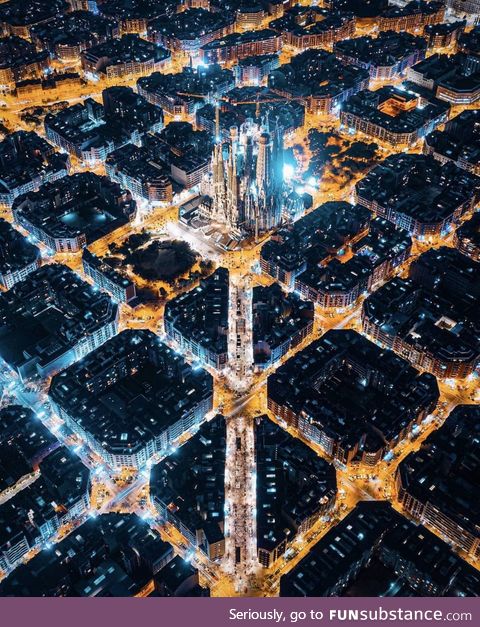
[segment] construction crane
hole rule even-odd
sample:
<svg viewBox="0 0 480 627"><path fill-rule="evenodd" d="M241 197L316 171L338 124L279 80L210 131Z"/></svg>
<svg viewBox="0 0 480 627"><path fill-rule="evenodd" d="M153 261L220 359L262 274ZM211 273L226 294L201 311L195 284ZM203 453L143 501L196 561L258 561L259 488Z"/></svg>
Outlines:
<svg viewBox="0 0 480 627"><path fill-rule="evenodd" d="M297 96L279 96L275 98L270 98L261 99L260 96L253 100L239 101L233 102L225 96L213 97L209 95L183 92L177 92L177 96L185 96L213 101L215 109L215 136L216 138L220 137L220 110L219 101L228 102L230 105L235 106L252 104L256 104L255 115L257 119L260 117L260 106L265 103L289 101L297 100L305 102L305 97Z"/></svg>

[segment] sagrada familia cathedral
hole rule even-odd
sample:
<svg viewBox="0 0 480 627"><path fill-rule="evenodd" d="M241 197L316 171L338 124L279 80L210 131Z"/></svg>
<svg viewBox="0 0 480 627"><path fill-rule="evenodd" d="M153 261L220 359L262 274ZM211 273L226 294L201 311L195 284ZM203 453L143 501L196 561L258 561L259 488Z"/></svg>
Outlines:
<svg viewBox="0 0 480 627"><path fill-rule="evenodd" d="M278 126L271 132L267 123L260 127L252 121L247 121L238 129L232 126L229 143L218 142L214 149L211 172L208 183L210 201L206 206L206 212L211 220L222 224L233 233L258 236L279 226L282 221L287 202L287 190L284 181L284 154L283 137ZM302 204L299 197L297 203Z"/></svg>

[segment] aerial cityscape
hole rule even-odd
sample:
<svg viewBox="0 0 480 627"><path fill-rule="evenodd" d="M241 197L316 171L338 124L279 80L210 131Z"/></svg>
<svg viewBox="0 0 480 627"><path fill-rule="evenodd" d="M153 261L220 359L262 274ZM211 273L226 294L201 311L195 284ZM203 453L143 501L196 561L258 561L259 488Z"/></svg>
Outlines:
<svg viewBox="0 0 480 627"><path fill-rule="evenodd" d="M480 597L480 0L0 0L0 597Z"/></svg>

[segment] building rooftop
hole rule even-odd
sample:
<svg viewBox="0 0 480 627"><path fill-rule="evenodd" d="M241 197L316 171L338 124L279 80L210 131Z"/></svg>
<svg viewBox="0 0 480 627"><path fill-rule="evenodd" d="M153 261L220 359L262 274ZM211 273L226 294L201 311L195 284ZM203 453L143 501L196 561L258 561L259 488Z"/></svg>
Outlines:
<svg viewBox="0 0 480 627"><path fill-rule="evenodd" d="M152 468L150 478L150 495L157 507L168 521L187 529L198 544L208 553L206 545L223 540L224 536L226 440L226 426L224 416L218 416L202 425L197 433L168 457Z"/></svg>
<svg viewBox="0 0 480 627"><path fill-rule="evenodd" d="M47 371L51 365L63 360L72 361L68 356L78 343L85 343L90 336L106 326L115 322L118 314L118 306L111 301L107 294L98 291L80 278L77 274L65 266L57 264L48 264L28 275L26 279L16 284L7 292L0 294L0 355L11 368L17 370L24 376L30 376Z"/></svg>
<svg viewBox="0 0 480 627"><path fill-rule="evenodd" d="M188 170L189 164L195 164L199 167L202 164L206 164L210 161L214 144L213 137L206 130L194 130L193 125L188 122L180 121L172 121L166 127L156 134L154 139L149 139L143 144L146 146L169 167L175 166L180 168L184 168Z"/></svg>
<svg viewBox="0 0 480 627"><path fill-rule="evenodd" d="M54 148L41 137L34 132L18 131L8 135L0 144L0 164L2 168L2 176L0 182L0 204L10 205L16 196L35 187L40 182L51 180L58 178L67 174L69 165L67 155L55 153Z"/></svg>
<svg viewBox="0 0 480 627"><path fill-rule="evenodd" d="M31 484L18 492L0 506L0 552L6 550L8 546L21 541L22 537L26 537L32 548L41 537L52 536L58 526L55 522L72 508L88 494L89 490L90 472L74 454L64 447L60 447L53 452L40 463L40 476Z"/></svg>
<svg viewBox="0 0 480 627"><path fill-rule="evenodd" d="M268 287L258 286L253 289L252 309L253 313L253 333L254 359L255 363L261 364L266 362L271 352L304 331L313 323L314 311L313 303L302 300L297 294L284 292L279 284L275 283Z"/></svg>
<svg viewBox="0 0 480 627"><path fill-rule="evenodd" d="M353 12L356 16L364 18L365 17L373 17L377 16L388 7L388 0L365 0L360 3L356 0L326 0L325 5L331 10L340 11L344 12L345 11Z"/></svg>
<svg viewBox="0 0 480 627"><path fill-rule="evenodd" d="M239 33L233 33L212 41L202 46L201 51L205 53L214 50L236 46L257 41L263 41L278 37L278 33L271 29L262 29L260 30L256 30Z"/></svg>
<svg viewBox="0 0 480 627"><path fill-rule="evenodd" d="M271 120L275 120L275 124L285 133L293 131L303 125L305 116L305 107L302 102L281 100L277 94L266 87L246 86L232 89L225 94L219 114L220 128L225 138L229 138L230 129L233 125L238 127L248 119L258 122L267 116ZM215 129L215 122L216 114L214 106L209 103L196 110L196 121L197 125L213 133ZM258 107L259 120L256 116Z"/></svg>
<svg viewBox="0 0 480 627"><path fill-rule="evenodd" d="M461 21L443 22L435 24L427 24L424 28L424 36L426 36L434 41L434 38L438 36L444 36L456 33L461 36L466 25L466 19Z"/></svg>
<svg viewBox="0 0 480 627"><path fill-rule="evenodd" d="M35 232L39 231L44 234L49 245L56 239L85 237L86 243L89 244L128 223L129 218L134 214L136 205L128 192L104 176L99 176L91 171L65 177L55 182L43 184L38 191L23 194L14 201L13 210L16 220Z"/></svg>
<svg viewBox="0 0 480 627"><path fill-rule="evenodd" d="M135 34L127 34L118 39L110 39L104 42L89 48L82 53L82 56L85 61L96 63L96 71L105 73L108 67L118 65L133 63L145 63L149 61L157 63L167 60L170 56L170 52L159 45L141 38Z"/></svg>
<svg viewBox="0 0 480 627"><path fill-rule="evenodd" d="M471 54L476 56L480 56L480 24L467 33L463 33L460 37L457 45L459 51L467 54Z"/></svg>
<svg viewBox="0 0 480 627"><path fill-rule="evenodd" d="M284 33L290 33L296 36L314 35L339 29L348 22L354 19L354 14L350 12L331 12L317 6L310 6L296 5L285 12L283 16L275 20L269 21L269 28Z"/></svg>
<svg viewBox="0 0 480 627"><path fill-rule="evenodd" d="M417 131L421 131L437 118L438 122L442 116L447 117L450 108L448 104L437 99L433 99L425 105L421 104L416 96L393 86L385 86L375 91L364 90L352 96L342 107L342 114L352 114L371 124L381 127L390 133L401 134L413 133Z"/></svg>
<svg viewBox="0 0 480 627"><path fill-rule="evenodd" d="M162 434L179 421L186 418L199 404L212 397L212 376L202 370L193 370L184 359L162 343L156 335L146 330L125 330L52 379L49 395L53 402L108 453L119 455L133 455L153 441L160 441Z"/></svg>
<svg viewBox="0 0 480 627"><path fill-rule="evenodd" d="M298 282L311 288L312 290L327 294L348 292L358 285L367 285L368 279L374 275L376 269L388 261L394 261L404 255L408 256L411 248L411 239L406 230L396 227L383 218L371 218L367 233L349 246L352 255L350 259L344 259L345 251L341 248L333 258L328 256L316 260L313 256L313 251L309 250L305 270L297 278Z"/></svg>
<svg viewBox="0 0 480 627"><path fill-rule="evenodd" d="M480 212L476 212L471 219L463 223L457 230L455 234L458 246L462 253L466 254L476 261L480 261Z"/></svg>
<svg viewBox="0 0 480 627"><path fill-rule="evenodd" d="M345 584L350 580L349 574L355 564L362 561L365 551L373 551L373 546L382 538L394 519L399 520L399 515L394 512L389 504L378 502L360 502L351 513L315 544L306 556L286 575L282 576L280 583L280 596L327 596L333 588L337 592L337 586L341 588L341 582L346 579Z"/></svg>
<svg viewBox="0 0 480 627"><path fill-rule="evenodd" d="M38 51L34 45L27 40L14 35L0 38L0 70L9 69L15 72L19 68L38 62L45 61L48 57L48 52L44 50ZM1 12L0 17L1 20Z"/></svg>
<svg viewBox="0 0 480 627"><path fill-rule="evenodd" d="M89 492L90 474L90 470L82 463L80 459L67 448L63 446L58 448L41 461L39 466L41 477L50 491L56 497L53 505L62 506L68 510L83 495Z"/></svg>
<svg viewBox="0 0 480 627"><path fill-rule="evenodd" d="M364 69L344 64L333 54L321 49L309 49L293 57L290 62L281 66L270 74L268 84L271 89L289 93L295 96L301 96L318 98L335 97L346 91L351 90L368 79L368 72Z"/></svg>
<svg viewBox="0 0 480 627"><path fill-rule="evenodd" d="M77 46L81 49L100 43L118 34L118 28L116 22L111 18L88 11L82 10L58 15L51 21L45 24L39 24L31 29L31 38L37 45L41 45L52 53L57 54L64 47Z"/></svg>
<svg viewBox="0 0 480 627"><path fill-rule="evenodd" d="M293 223L281 229L276 235L263 245L261 252L262 259L274 266L278 266L283 272L298 275L306 269L307 263L310 258L314 265L332 256L336 256L349 242L367 230L372 216L368 210L358 205L354 207L348 202L338 201L331 201L323 204L315 210Z"/></svg>
<svg viewBox="0 0 480 627"><path fill-rule="evenodd" d="M368 68L372 66L387 67L393 66L402 60L407 58L411 55L416 52L424 53L427 48L427 43L422 37L414 36L407 32L381 31L376 38L369 36L363 36L334 43L334 51L347 61L359 66Z"/></svg>
<svg viewBox="0 0 480 627"><path fill-rule="evenodd" d="M170 18L175 14L178 4L178 0L163 0L161 3L156 0L105 0L98 6L101 13L115 18L119 22L131 20L142 19L148 22L160 16L164 16Z"/></svg>
<svg viewBox="0 0 480 627"><path fill-rule="evenodd" d="M432 15L440 11L443 6L443 2L434 1L415 0L407 2L404 6L390 6L381 13L379 17L390 18L395 18L407 16L411 16L420 14L425 15Z"/></svg>
<svg viewBox="0 0 480 627"><path fill-rule="evenodd" d="M9 577L0 584L0 595L5 596L19 596L23 597L38 596L132 596L141 590L159 567L173 558L173 551L170 545L163 541L144 521L134 514L124 515L111 513L89 520L60 542L36 555L28 564L19 566Z"/></svg>
<svg viewBox="0 0 480 627"><path fill-rule="evenodd" d="M421 374L393 352L381 349L354 331L332 330L290 359L268 378L268 398L280 406L285 407L296 416L302 415L313 425L322 431L345 451L354 450L361 443L359 450L374 454L388 443L391 447L403 437L410 424L417 421L421 413L433 409L438 398L438 388L435 378L429 374ZM395 395L390 393L395 387Z"/></svg>
<svg viewBox="0 0 480 627"><path fill-rule="evenodd" d="M454 249L440 248L425 253L410 267L410 279L395 278L368 297L363 306L363 317L380 330L379 334L399 338L410 347L413 353L425 354L441 361L445 365L450 362L475 364L480 358L480 327L478 317L480 302L480 277L477 264Z"/></svg>
<svg viewBox="0 0 480 627"><path fill-rule="evenodd" d="M166 74L155 72L149 76L140 78L137 82L138 91L148 99L157 98L169 100L172 106L176 103L194 106L202 106L203 100L186 94L199 94L208 97L212 95L220 95L234 87L235 83L232 70L222 69L218 64L213 64L206 67L201 66L196 69L186 67L179 73Z"/></svg>
<svg viewBox="0 0 480 627"><path fill-rule="evenodd" d="M163 129L163 111L149 102L129 87L115 86L102 91L103 104L99 104L91 98L53 114L48 114L45 118L45 127L48 137L54 142L74 153L79 159L90 153L98 158L103 154L111 151L132 141L138 142L148 131L157 131Z"/></svg>
<svg viewBox="0 0 480 627"><path fill-rule="evenodd" d="M480 179L460 169L452 163L442 165L431 156L399 153L388 157L355 185L357 200L363 204L374 204L385 212L387 218L396 220L400 214L406 216L404 220L406 228L410 229L413 222L428 225L436 225L453 220L453 215L459 208L469 206L478 193Z"/></svg>
<svg viewBox="0 0 480 627"><path fill-rule="evenodd" d="M201 8L182 11L174 15L167 21L163 16L151 21L148 26L148 36L150 40L159 40L166 41L170 38L180 40L186 45L202 38L217 31L233 25L235 21L235 17L233 13L229 11L214 12Z"/></svg>
<svg viewBox="0 0 480 627"><path fill-rule="evenodd" d="M463 405L455 407L441 428L431 434L418 451L410 453L400 464L399 471L402 487L407 493L420 502L436 509L460 527L477 536L480 525L480 505L476 496L480 487L480 407Z"/></svg>
<svg viewBox="0 0 480 627"><path fill-rule="evenodd" d="M198 579L198 570L192 566L190 563L178 555L173 559L155 576L155 583L158 596L169 597L200 596L208 596L208 589L199 588Z"/></svg>
<svg viewBox="0 0 480 627"><path fill-rule="evenodd" d="M82 254L82 259L102 274L106 276L108 280L120 287L125 288L132 284L132 281L127 277L91 252L85 248Z"/></svg>
<svg viewBox="0 0 480 627"><path fill-rule="evenodd" d="M109 153L105 165L107 174L114 180L128 180L137 182L138 186L132 185L132 192L136 195L151 201L151 193L155 194L155 190L159 187L172 187L171 168L157 149L158 141L152 136L145 138L143 147L139 147L134 144L128 144Z"/></svg>
<svg viewBox="0 0 480 627"><path fill-rule="evenodd" d="M164 318L179 333L210 351L218 354L227 352L227 336L229 309L229 272L224 268L219 268L210 276L202 280L198 287L175 298L166 304Z"/></svg>
<svg viewBox="0 0 480 627"><path fill-rule="evenodd" d="M18 231L8 222L0 217L0 275L5 275L17 271L39 260L41 256L40 251L37 247L32 244Z"/></svg>
<svg viewBox="0 0 480 627"><path fill-rule="evenodd" d="M257 526L257 548L271 551L283 541L291 542L297 533L311 526L317 518L327 513L334 505L337 489L336 476L334 467L316 454L312 449L274 423L266 415L256 419L255 430Z"/></svg>
<svg viewBox="0 0 480 627"><path fill-rule="evenodd" d="M436 94L440 88L458 94L464 94L477 93L480 89L480 64L472 59L467 54L461 53L453 55L440 54L436 53L414 65L409 72L409 77L413 82L417 82L422 85L429 83L431 88ZM438 97L445 98L440 93Z"/></svg>
<svg viewBox="0 0 480 627"><path fill-rule="evenodd" d="M7 405L0 409L0 492L12 486L25 475L38 469L38 465L49 453L60 445L54 436L43 425L30 409L17 405Z"/></svg>
<svg viewBox="0 0 480 627"><path fill-rule="evenodd" d="M426 136L425 143L429 154L437 155L442 159L454 161L458 166L475 173L480 173L480 110L476 109L463 111L458 115L446 123L443 131L436 130Z"/></svg>
<svg viewBox="0 0 480 627"><path fill-rule="evenodd" d="M238 66L245 67L257 67L261 68L269 66L273 62L277 62L279 58L277 54L269 54L265 55L256 55L243 58L238 60L236 64Z"/></svg>
<svg viewBox="0 0 480 627"><path fill-rule="evenodd" d="M473 579L479 585L480 578L476 570L462 561L449 546L426 529L405 519L384 502L360 502L351 513L325 535L289 573L281 578L280 596L301 597L339 596L352 583L365 576L371 558L378 560L389 572L395 571L392 586L385 580L383 596L398 596L400 586L406 586L404 596L464 596L471 589ZM415 577L410 576L414 571Z"/></svg>
<svg viewBox="0 0 480 627"><path fill-rule="evenodd" d="M46 22L54 18L57 14L62 13L67 11L69 6L66 0L29 0L28 5L22 0L11 0L3 4L0 8L0 23L4 23L8 27L16 28L29 27L42 22Z"/></svg>

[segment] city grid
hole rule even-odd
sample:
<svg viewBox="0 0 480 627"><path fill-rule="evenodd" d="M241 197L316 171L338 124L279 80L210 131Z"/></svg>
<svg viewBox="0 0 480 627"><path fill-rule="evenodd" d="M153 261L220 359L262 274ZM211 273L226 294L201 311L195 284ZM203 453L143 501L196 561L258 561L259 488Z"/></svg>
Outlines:
<svg viewBox="0 0 480 627"><path fill-rule="evenodd" d="M8 0L0 4L0 597L480 597L480 0Z"/></svg>

